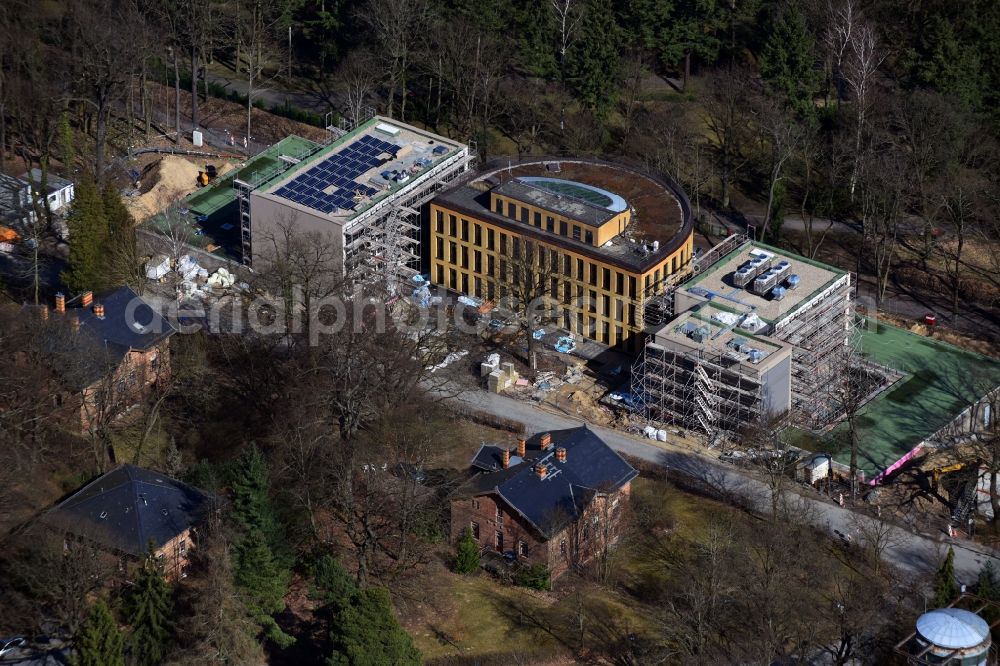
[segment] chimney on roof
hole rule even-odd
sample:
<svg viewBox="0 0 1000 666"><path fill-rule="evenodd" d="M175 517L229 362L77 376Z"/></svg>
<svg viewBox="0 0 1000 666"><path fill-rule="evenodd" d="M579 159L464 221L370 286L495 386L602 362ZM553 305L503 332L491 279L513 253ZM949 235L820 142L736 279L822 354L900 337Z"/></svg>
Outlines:
<svg viewBox="0 0 1000 666"><path fill-rule="evenodd" d="M87 291L82 294L81 301L81 306L85 308L90 306L93 301L93 291Z"/></svg>
<svg viewBox="0 0 1000 666"><path fill-rule="evenodd" d="M55 310L60 313L65 313L65 297L62 292L58 292L55 296Z"/></svg>
<svg viewBox="0 0 1000 666"><path fill-rule="evenodd" d="M547 474L547 467L543 464L540 463L535 465L535 471L539 479L545 479Z"/></svg>
<svg viewBox="0 0 1000 666"><path fill-rule="evenodd" d="M99 319L104 319L105 315L104 305L99 303L93 305L93 309L94 315Z"/></svg>
<svg viewBox="0 0 1000 666"><path fill-rule="evenodd" d="M562 447L558 447L556 450L556 457L557 461L561 463L565 463L567 458L567 452L566 448Z"/></svg>
<svg viewBox="0 0 1000 666"><path fill-rule="evenodd" d="M522 438L518 438L517 443L517 455L522 458L526 457L526 439Z"/></svg>
<svg viewBox="0 0 1000 666"><path fill-rule="evenodd" d="M552 442L550 433L545 433L541 435L540 442L540 446L542 450L546 450L550 447Z"/></svg>
<svg viewBox="0 0 1000 666"><path fill-rule="evenodd" d="M504 469L508 468L510 464L510 450L505 448L502 452L502 465Z"/></svg>

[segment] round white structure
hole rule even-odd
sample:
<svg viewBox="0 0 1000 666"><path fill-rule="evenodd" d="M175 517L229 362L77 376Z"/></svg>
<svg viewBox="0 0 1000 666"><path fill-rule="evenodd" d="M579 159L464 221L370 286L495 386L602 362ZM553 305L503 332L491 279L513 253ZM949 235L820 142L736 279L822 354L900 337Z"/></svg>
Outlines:
<svg viewBox="0 0 1000 666"><path fill-rule="evenodd" d="M980 616L969 611L956 608L944 608L932 610L920 616L916 623L916 638L922 663L937 664L947 664L951 666L986 666L991 645L991 638L989 626Z"/></svg>

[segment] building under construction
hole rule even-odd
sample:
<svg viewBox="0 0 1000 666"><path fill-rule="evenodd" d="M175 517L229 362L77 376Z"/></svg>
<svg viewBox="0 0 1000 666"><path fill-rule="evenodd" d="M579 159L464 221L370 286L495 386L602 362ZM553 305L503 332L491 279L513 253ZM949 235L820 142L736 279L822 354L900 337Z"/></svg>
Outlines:
<svg viewBox="0 0 1000 666"><path fill-rule="evenodd" d="M694 277L667 294L661 309L665 322L653 331L633 372L633 390L650 422L677 425L714 437L734 432L761 419L789 414L794 422L810 428L819 428L838 417L839 375L851 337L852 285L850 273L735 235L707 253L693 267Z"/></svg>
<svg viewBox="0 0 1000 666"><path fill-rule="evenodd" d="M420 270L420 208L446 183L467 170L472 159L468 146L393 120L376 116L349 131L336 130L337 138L302 156L280 155L271 170L255 171L252 179L236 177L232 182L238 198L243 263L251 267L266 260L269 251L288 228L329 242L335 253L341 253L343 267L355 277L374 272L393 279L413 277Z"/></svg>

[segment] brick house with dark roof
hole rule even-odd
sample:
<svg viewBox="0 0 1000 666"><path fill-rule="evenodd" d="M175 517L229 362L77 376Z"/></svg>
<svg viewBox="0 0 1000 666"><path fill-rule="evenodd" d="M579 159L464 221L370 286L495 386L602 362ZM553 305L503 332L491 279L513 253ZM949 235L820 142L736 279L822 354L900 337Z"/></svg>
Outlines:
<svg viewBox="0 0 1000 666"><path fill-rule="evenodd" d="M519 440L515 450L493 445L483 445L472 460L473 477L457 490L451 502L451 539L456 543L468 529L484 551L496 552L527 566L540 564L548 568L554 578L573 566L585 563L618 541L621 526L622 502L627 501L632 481L639 473L585 425L577 428L547 432Z"/></svg>
<svg viewBox="0 0 1000 666"><path fill-rule="evenodd" d="M176 331L159 313L129 287L125 286L96 296L88 291L68 302L62 294L55 295L55 308L26 306L39 312L43 324L38 330L34 353L57 377L63 389L57 396L57 406L72 429L87 432L94 424L114 418L149 395L155 387L169 381L171 373L169 349L169 339Z"/></svg>
<svg viewBox="0 0 1000 666"><path fill-rule="evenodd" d="M155 471L125 464L98 477L55 506L41 517L40 522L46 526L86 540L107 552L133 560L144 558L152 544L164 564L164 570L168 578L183 576L197 524L203 520L214 504L214 499L208 493Z"/></svg>

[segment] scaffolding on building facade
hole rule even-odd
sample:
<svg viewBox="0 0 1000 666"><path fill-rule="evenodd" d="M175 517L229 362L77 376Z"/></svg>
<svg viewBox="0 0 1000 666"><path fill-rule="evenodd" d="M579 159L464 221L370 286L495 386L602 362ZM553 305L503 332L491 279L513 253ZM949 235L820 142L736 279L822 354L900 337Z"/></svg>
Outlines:
<svg viewBox="0 0 1000 666"><path fill-rule="evenodd" d="M751 373L727 352L709 350L681 351L650 342L644 349L640 364L634 369L632 377L632 393L640 399L645 418L651 423L680 426L690 430L702 432L711 440L738 432L743 425L757 419L765 410L762 378Z"/></svg>

